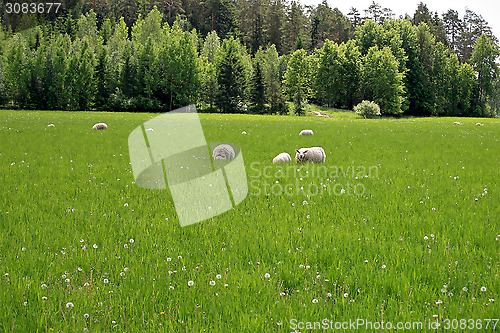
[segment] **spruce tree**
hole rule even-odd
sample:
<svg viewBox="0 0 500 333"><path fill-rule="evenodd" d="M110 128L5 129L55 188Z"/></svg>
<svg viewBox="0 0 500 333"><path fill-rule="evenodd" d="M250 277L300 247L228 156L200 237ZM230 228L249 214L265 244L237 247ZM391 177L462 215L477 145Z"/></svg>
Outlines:
<svg viewBox="0 0 500 333"><path fill-rule="evenodd" d="M260 63L256 61L253 75L251 81L251 90L250 97L251 111L254 113L261 114L266 113L265 106L265 98L266 100L265 91L265 85Z"/></svg>

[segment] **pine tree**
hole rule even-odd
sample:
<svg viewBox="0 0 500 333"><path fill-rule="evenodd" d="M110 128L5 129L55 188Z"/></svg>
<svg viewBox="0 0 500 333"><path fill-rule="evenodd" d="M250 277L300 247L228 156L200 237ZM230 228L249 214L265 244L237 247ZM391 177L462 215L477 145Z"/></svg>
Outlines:
<svg viewBox="0 0 500 333"><path fill-rule="evenodd" d="M98 109L104 109L108 108L108 102L111 95L110 87L109 66L109 57L107 52L107 48L101 46L98 50L95 71L95 78L96 84L95 107Z"/></svg>
<svg viewBox="0 0 500 333"><path fill-rule="evenodd" d="M219 87L219 94L217 100L217 105L220 110L225 113L238 113L243 111L242 107L245 98L246 80L246 70L243 57L241 53L241 48L239 40L232 38L223 41L220 53L216 63L218 83Z"/></svg>
<svg viewBox="0 0 500 333"><path fill-rule="evenodd" d="M254 113L261 114L266 113L265 106L266 99L265 92L265 85L260 63L259 61L255 61L254 71L253 75L251 79L251 87L250 98L251 112Z"/></svg>

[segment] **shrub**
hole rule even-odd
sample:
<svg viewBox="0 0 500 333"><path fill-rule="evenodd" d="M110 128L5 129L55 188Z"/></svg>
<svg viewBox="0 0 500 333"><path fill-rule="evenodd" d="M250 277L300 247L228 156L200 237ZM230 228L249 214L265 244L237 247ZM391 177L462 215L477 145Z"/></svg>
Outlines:
<svg viewBox="0 0 500 333"><path fill-rule="evenodd" d="M380 108L377 103L369 101L364 100L353 108L356 114L361 116L364 118L372 118L376 116L380 116L381 115Z"/></svg>

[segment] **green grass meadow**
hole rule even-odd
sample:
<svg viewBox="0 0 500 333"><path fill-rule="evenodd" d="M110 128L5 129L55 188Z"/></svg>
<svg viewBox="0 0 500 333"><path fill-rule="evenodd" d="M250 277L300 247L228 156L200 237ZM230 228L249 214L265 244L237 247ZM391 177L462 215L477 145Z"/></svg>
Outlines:
<svg viewBox="0 0 500 333"><path fill-rule="evenodd" d="M207 142L232 142L242 147L250 193L242 203L226 213L190 226L180 227L169 191L146 190L135 186L128 151L128 136L133 129L160 114L86 112L0 111L0 332L313 332L334 331L323 327L312 331L292 323L362 320L373 322L423 322L423 328L407 331L448 332L477 331L480 319L482 332L500 331L500 325L487 319L500 318L500 119L420 118L362 120L353 114L333 113L333 118L199 114ZM293 156L296 148L322 146L327 154L325 165L272 165L272 158L283 151ZM96 122L106 122L110 129L98 132L91 129ZM297 136L301 129L314 129L315 136ZM429 328L432 321L443 325L437 330ZM455 327L444 329L455 318ZM366 328L359 331L392 331Z"/></svg>

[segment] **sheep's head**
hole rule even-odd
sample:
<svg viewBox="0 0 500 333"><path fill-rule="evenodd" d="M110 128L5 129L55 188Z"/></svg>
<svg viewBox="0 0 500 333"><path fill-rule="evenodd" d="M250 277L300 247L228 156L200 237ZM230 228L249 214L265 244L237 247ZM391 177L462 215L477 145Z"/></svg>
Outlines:
<svg viewBox="0 0 500 333"><path fill-rule="evenodd" d="M305 158L306 154L308 150L304 150L300 149L302 150L296 150L296 151L298 155L298 159L299 161L303 161Z"/></svg>

